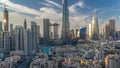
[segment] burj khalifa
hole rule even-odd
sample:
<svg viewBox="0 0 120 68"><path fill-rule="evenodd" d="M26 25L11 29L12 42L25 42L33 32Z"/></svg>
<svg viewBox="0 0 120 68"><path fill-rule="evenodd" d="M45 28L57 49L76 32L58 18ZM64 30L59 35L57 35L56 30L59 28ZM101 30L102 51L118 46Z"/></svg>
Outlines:
<svg viewBox="0 0 120 68"><path fill-rule="evenodd" d="M69 17L69 13L68 4L68 0L62 0L62 41L68 41L70 38L70 28Z"/></svg>

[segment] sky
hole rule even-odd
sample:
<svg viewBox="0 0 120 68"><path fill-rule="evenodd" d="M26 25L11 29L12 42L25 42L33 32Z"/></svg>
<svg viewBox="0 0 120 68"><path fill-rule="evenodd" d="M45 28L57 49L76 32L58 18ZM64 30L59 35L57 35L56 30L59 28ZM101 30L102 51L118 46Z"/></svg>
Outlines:
<svg viewBox="0 0 120 68"><path fill-rule="evenodd" d="M30 25L30 21L36 21L38 25L40 25L41 34L43 31L43 18L49 18L51 23L57 23L61 25L62 24L62 0L0 0L0 21L3 21L3 9L5 2L7 5L7 6L9 13L9 22L10 24L14 24L14 28L17 25L23 25L24 20L26 17L27 21L29 27ZM111 20L111 18L116 20L116 24L118 27L119 29L120 21L120 0L68 0L68 6L70 13L70 21L71 29L74 29L86 26L88 26L89 23L91 23L93 14L94 14L94 10L96 10L96 13L99 23L100 30L101 28L106 21L107 23L110 18ZM59 27L61 30L61 26ZM60 29L59 31L61 31Z"/></svg>

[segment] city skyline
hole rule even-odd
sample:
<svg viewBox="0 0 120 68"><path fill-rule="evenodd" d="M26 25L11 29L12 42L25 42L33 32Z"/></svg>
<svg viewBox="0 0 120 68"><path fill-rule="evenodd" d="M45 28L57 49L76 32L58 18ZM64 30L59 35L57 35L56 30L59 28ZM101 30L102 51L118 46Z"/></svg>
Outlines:
<svg viewBox="0 0 120 68"><path fill-rule="evenodd" d="M61 25L62 25L62 4L61 2L63 1L55 0L40 0L39 2L37 1L32 1L32 0L28 2L28 0L23 1L9 0L1 0L0 3L0 8L1 8L0 12L1 16L0 17L0 21L3 21L2 12L3 14L3 3L5 3L9 6L7 6L9 13L10 16L8 17L10 18L9 21L10 24L14 24L14 28L17 25L22 25L24 21L25 17L26 18L29 28L30 26L30 21L35 21L39 24L41 29L41 33L43 33L43 18L49 18L51 23L57 23ZM111 1L113 0L109 0L103 1L105 0L98 1L92 0L94 1L82 0L78 0L72 1L74 0L68 0L68 5L70 12L70 19L71 29L74 28L80 28L80 26L83 27L89 24L90 23L91 23L94 9L95 10L97 10L97 14L95 15L97 15L100 26L102 26L104 22L111 18L115 18L116 24L119 25L119 13L118 13L120 10L118 9L119 1L117 0ZM24 10L20 10L23 8L24 8ZM109 3L106 2L110 1L109 2ZM40 6L35 6L38 5ZM61 28L60 26L59 28ZM114 5L115 4L117 5ZM52 12L49 12L50 11Z"/></svg>
<svg viewBox="0 0 120 68"><path fill-rule="evenodd" d="M120 13L118 9L120 5L118 5L120 1L116 0L112 1L113 0L91 0L93 1L87 0L37 0L31 1L33 0L0 0L0 54L0 68L119 68L120 66L120 31L119 27L120 23L119 24Z"/></svg>

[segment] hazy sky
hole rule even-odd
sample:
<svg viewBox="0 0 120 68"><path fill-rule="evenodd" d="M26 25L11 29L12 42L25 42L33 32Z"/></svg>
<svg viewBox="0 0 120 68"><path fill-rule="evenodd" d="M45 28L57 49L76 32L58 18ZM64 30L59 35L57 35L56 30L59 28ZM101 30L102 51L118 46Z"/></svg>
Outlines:
<svg viewBox="0 0 120 68"><path fill-rule="evenodd" d="M2 21L3 13L2 14L3 10L3 3L7 3L9 12L10 23L12 23L15 25L13 26L18 25L22 25L25 17L27 20L28 25L30 25L30 21L32 20L36 21L39 26L40 24L41 30L42 33L43 24L42 26L43 20L42 22L43 18L49 18L51 23L57 23L61 24L61 18L62 14L61 16L62 8L62 3L61 1L63 0L0 0L0 21ZM101 28L102 26L102 24L106 21L108 21L108 19L113 18L116 20L117 26L119 26L120 24L120 0L68 0L69 7L68 5L70 12L70 20L71 28L79 28L85 26L87 26L90 22L91 24L91 21L94 9L95 10L97 10L97 15L99 22Z"/></svg>

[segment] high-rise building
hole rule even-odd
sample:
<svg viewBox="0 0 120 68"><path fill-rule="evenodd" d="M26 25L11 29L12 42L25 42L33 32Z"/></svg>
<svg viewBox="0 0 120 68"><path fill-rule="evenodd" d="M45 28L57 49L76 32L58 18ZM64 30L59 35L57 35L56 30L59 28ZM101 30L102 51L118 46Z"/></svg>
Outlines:
<svg viewBox="0 0 120 68"><path fill-rule="evenodd" d="M37 34L40 34L40 27L41 26L37 25Z"/></svg>
<svg viewBox="0 0 120 68"><path fill-rule="evenodd" d="M15 31L13 30L11 31L10 32L10 36L11 34L10 39L10 46L11 44L10 48L11 52L13 50L15 50Z"/></svg>
<svg viewBox="0 0 120 68"><path fill-rule="evenodd" d="M88 30L90 31L88 31L89 39L91 39L92 33L92 24L90 22L89 26Z"/></svg>
<svg viewBox="0 0 120 68"><path fill-rule="evenodd" d="M109 25L110 35L111 39L115 39L115 35L116 29L115 31L116 27L116 24L114 19L110 19L109 21Z"/></svg>
<svg viewBox="0 0 120 68"><path fill-rule="evenodd" d="M10 31L13 31L13 24L10 24Z"/></svg>
<svg viewBox="0 0 120 68"><path fill-rule="evenodd" d="M70 38L70 26L69 19L69 15L68 2L67 4L68 0L62 0L62 40L64 41L68 41Z"/></svg>
<svg viewBox="0 0 120 68"><path fill-rule="evenodd" d="M92 37L91 35L92 38L90 39L94 40L98 40L99 38L99 29L98 20L96 16L96 14L95 12L92 20Z"/></svg>
<svg viewBox="0 0 120 68"><path fill-rule="evenodd" d="M54 29L53 27L54 31L54 39L57 40L58 40L58 28L59 24L55 23L56 24L53 24Z"/></svg>
<svg viewBox="0 0 120 68"><path fill-rule="evenodd" d="M103 30L104 39L109 39L110 35L109 25L106 23Z"/></svg>
<svg viewBox="0 0 120 68"><path fill-rule="evenodd" d="M115 20L114 19L110 19L109 21L109 25L110 31L115 31L116 25Z"/></svg>
<svg viewBox="0 0 120 68"><path fill-rule="evenodd" d="M78 29L72 29L71 32L71 39L75 39L80 37L80 30Z"/></svg>
<svg viewBox="0 0 120 68"><path fill-rule="evenodd" d="M15 50L15 33L13 28L13 24L10 24L10 36L11 34L10 39L10 44L11 46L10 45L10 50Z"/></svg>
<svg viewBox="0 0 120 68"><path fill-rule="evenodd" d="M3 40L2 36L2 32L0 32L0 48L3 48L3 44L2 46L3 43L2 40Z"/></svg>
<svg viewBox="0 0 120 68"><path fill-rule="evenodd" d="M21 51L25 54L23 55L32 55L33 53L32 44L33 46L32 42L33 44L32 31L31 29L27 29L27 30L22 26L16 26L14 31L14 35L15 41L14 39L15 43L15 50Z"/></svg>
<svg viewBox="0 0 120 68"><path fill-rule="evenodd" d="M2 30L2 22L0 20L0 33Z"/></svg>
<svg viewBox="0 0 120 68"><path fill-rule="evenodd" d="M40 43L40 26L37 25L37 45L41 44Z"/></svg>
<svg viewBox="0 0 120 68"><path fill-rule="evenodd" d="M15 29L15 50L25 51L24 50L24 49L26 45L26 37L24 28L21 26L16 26Z"/></svg>
<svg viewBox="0 0 120 68"><path fill-rule="evenodd" d="M27 23L25 18L24 21L24 28L27 29Z"/></svg>
<svg viewBox="0 0 120 68"><path fill-rule="evenodd" d="M32 33L31 29L27 29L27 44L26 51L27 55L32 55Z"/></svg>
<svg viewBox="0 0 120 68"><path fill-rule="evenodd" d="M8 11L6 7L6 4L3 12L3 19L4 27L4 31L9 31L9 15Z"/></svg>
<svg viewBox="0 0 120 68"><path fill-rule="evenodd" d="M37 26L36 22L32 21L31 20L31 24L32 36L32 49L35 54L37 51Z"/></svg>
<svg viewBox="0 0 120 68"><path fill-rule="evenodd" d="M74 34L74 30L72 29L70 32L71 40L75 38Z"/></svg>
<svg viewBox="0 0 120 68"><path fill-rule="evenodd" d="M36 41L37 45L37 51L38 53L38 48L40 47L38 47L40 44L40 27L41 26L37 25L37 38L36 36L37 43Z"/></svg>
<svg viewBox="0 0 120 68"><path fill-rule="evenodd" d="M6 31L2 31L0 35L0 48L4 50L4 54L7 55L9 54L10 50L10 32Z"/></svg>
<svg viewBox="0 0 120 68"><path fill-rule="evenodd" d="M50 23L49 19L45 18L43 21L44 23L43 27L44 25L43 29L43 33L44 41L46 44L50 39Z"/></svg>
<svg viewBox="0 0 120 68"><path fill-rule="evenodd" d="M87 30L87 29L88 28L84 27L80 29L80 39L86 40Z"/></svg>
<svg viewBox="0 0 120 68"><path fill-rule="evenodd" d="M50 40L54 39L54 33L52 32L50 32Z"/></svg>

